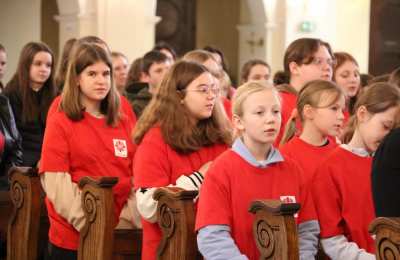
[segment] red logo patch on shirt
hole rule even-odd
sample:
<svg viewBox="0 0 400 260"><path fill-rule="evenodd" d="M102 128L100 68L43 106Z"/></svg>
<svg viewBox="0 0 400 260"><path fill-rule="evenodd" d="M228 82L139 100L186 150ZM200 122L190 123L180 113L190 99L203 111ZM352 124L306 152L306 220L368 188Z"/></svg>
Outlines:
<svg viewBox="0 0 400 260"><path fill-rule="evenodd" d="M127 145L125 140L117 139L113 139L114 148L115 154L115 156L120 157L126 158L128 156Z"/></svg>
<svg viewBox="0 0 400 260"><path fill-rule="evenodd" d="M290 196L291 195L287 196L280 196L280 200L284 203L296 203L296 197L294 196ZM297 213L293 216L296 218L298 217L298 213Z"/></svg>
<svg viewBox="0 0 400 260"><path fill-rule="evenodd" d="M280 196L280 200L285 203L296 203L296 199L295 196Z"/></svg>

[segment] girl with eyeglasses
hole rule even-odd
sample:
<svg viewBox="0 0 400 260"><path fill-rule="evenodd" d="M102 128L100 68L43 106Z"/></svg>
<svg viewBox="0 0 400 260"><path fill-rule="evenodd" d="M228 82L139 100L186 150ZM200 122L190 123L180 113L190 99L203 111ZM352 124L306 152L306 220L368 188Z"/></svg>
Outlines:
<svg viewBox="0 0 400 260"><path fill-rule="evenodd" d="M161 239L161 231L156 222L157 218L156 214L157 202L153 200L152 196L156 188L168 186L180 187L187 190L199 190L211 162L227 148L231 141L231 134L227 120L220 106L217 106L219 89L215 79L206 67L197 63L185 61L181 61L176 63L164 77L153 98L144 111L137 124L134 133L134 141L138 145L133 169L135 178L135 185L138 209L142 217L143 233L143 242L142 259L156 259L157 247Z"/></svg>
<svg viewBox="0 0 400 260"><path fill-rule="evenodd" d="M194 50L185 54L182 59L186 61L196 62L201 64L205 66L212 74L217 80L216 83L217 87L222 88L224 72L222 67L217 61L211 52L204 50ZM216 105L223 105L226 114L229 119L233 118L232 117L231 108L231 101L222 95L218 95L222 102ZM221 92L222 94L222 89Z"/></svg>
<svg viewBox="0 0 400 260"><path fill-rule="evenodd" d="M334 63L334 60L331 48L329 44L319 39L311 38L300 38L291 43L286 50L284 57L284 74L288 84L279 85L278 87L282 101L282 119L281 130L274 144L278 146L282 138L284 128L291 115L292 112L296 105L297 94L304 86L308 82L319 79L324 80L331 81L332 77L332 71Z"/></svg>

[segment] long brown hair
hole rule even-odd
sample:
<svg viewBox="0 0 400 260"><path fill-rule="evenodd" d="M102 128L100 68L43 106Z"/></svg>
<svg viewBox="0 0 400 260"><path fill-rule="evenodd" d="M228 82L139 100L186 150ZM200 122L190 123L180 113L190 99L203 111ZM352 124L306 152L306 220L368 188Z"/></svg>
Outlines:
<svg viewBox="0 0 400 260"><path fill-rule="evenodd" d="M352 139L354 132L358 124L357 115L356 111L363 105L369 113L374 114L380 113L386 111L386 110L400 105L400 93L399 89L395 86L391 84L387 83L376 83L362 89L355 104L354 111L356 112L350 118L346 128L342 137L342 143L348 143Z"/></svg>
<svg viewBox="0 0 400 260"><path fill-rule="evenodd" d="M328 107L337 102L340 98L345 96L342 89L332 82L323 80L314 80L307 83L298 94L296 106L296 112L292 114L286 125L283 137L280 143L282 145L288 142L295 134L297 130L296 127L296 120L298 119L304 124L304 116L303 114L305 105L309 105L315 108L321 108ZM329 102L326 104L323 99L326 99L326 95L329 95ZM321 106L321 102L325 103L324 106Z"/></svg>
<svg viewBox="0 0 400 260"><path fill-rule="evenodd" d="M5 90L5 93L15 93L20 97L22 105L22 122L30 122L38 120L45 122L50 105L56 94L56 90L53 79L54 71L54 56L52 51L45 43L39 42L28 42L23 48L21 52L16 72L8 84ZM46 52L50 54L52 59L50 76L43 85L41 89L41 99L38 101L35 91L31 88L30 71L35 55L40 52Z"/></svg>
<svg viewBox="0 0 400 260"><path fill-rule="evenodd" d="M179 153L185 154L193 152L198 150L202 147L220 143L230 144L231 140L231 136L230 129L227 128L228 123L224 121L226 118L223 113L221 104L216 104L211 117L206 119L201 120L194 124L189 111L181 102L185 94L185 90L189 84L203 73L211 73L202 65L197 63L185 61L180 61L175 63L165 76L162 81L151 101L144 111L136 125L134 133L134 140L136 144L140 144L144 136L148 130L156 125L160 126L163 137L166 143ZM217 97L216 102L220 102Z"/></svg>
<svg viewBox="0 0 400 260"><path fill-rule="evenodd" d="M77 83L77 78L83 71L87 67L99 62L104 62L109 67L111 75L110 77L111 83L111 87L109 92L105 98L101 101L100 108L100 112L106 116L106 121L109 126L115 126L119 119L119 109L120 105L119 96L113 82L112 75L113 72L111 59L108 52L103 48L95 44L85 43L79 43L74 46L73 54L71 54L71 59L69 63L61 100L60 108L71 120L76 121L83 119L84 113L83 115L84 108L80 101L81 90Z"/></svg>

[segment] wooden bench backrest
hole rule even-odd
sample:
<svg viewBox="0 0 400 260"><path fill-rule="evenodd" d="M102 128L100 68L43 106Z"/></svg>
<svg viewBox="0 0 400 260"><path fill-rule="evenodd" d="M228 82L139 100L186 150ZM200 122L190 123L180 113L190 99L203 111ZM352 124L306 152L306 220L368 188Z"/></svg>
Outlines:
<svg viewBox="0 0 400 260"><path fill-rule="evenodd" d="M41 209L41 187L39 177L35 169L24 167L17 168L12 168L9 173L11 178L10 191L10 197L14 206L11 217L9 221L7 239L7 259L12 260L36 260L37 256L40 217Z"/></svg>
<svg viewBox="0 0 400 260"><path fill-rule="evenodd" d="M376 236L375 240L376 248L376 260L400 260L400 218L394 218L378 217L370 224L369 229L370 233Z"/></svg>
<svg viewBox="0 0 400 260"><path fill-rule="evenodd" d="M197 249L197 245L195 229L195 211L193 199L197 196L198 192L196 191L188 191L178 188L166 187L157 189L153 196L156 201L158 201L157 212L158 223L163 233L162 239L157 251L157 258L161 260L174 260L176 259L185 260L202 259Z"/></svg>
<svg viewBox="0 0 400 260"><path fill-rule="evenodd" d="M299 209L300 205L296 203L285 204L278 200L260 200L252 202L249 211L256 215L253 224L253 233L256 244L260 252L260 259L293 260L298 260L299 258L297 227L295 220L294 215Z"/></svg>
<svg viewBox="0 0 400 260"><path fill-rule="evenodd" d="M118 182L118 178L112 177L103 177L96 180L85 176L79 183L82 193L82 205L86 218L86 223L80 235L80 243L78 253L78 260L90 259L93 260L125 260L123 259L135 260L141 258L142 230L138 229L134 229L114 230L116 224L112 188Z"/></svg>
<svg viewBox="0 0 400 260"><path fill-rule="evenodd" d="M142 231L129 229L123 230L114 230L115 225L114 218L113 197L111 189L118 179L106 177L98 180L87 178L82 179L81 183L82 189L82 203L86 218L87 218L86 225L82 233L78 254L78 258L83 259L105 259L121 260L126 259L135 260L141 258ZM41 215L46 214L42 207L41 187L39 177L35 169L22 167L14 167L11 172L11 181L10 196L14 205L15 205L9 222L7 244L7 259L11 260L24 260L37 259L38 244L44 241L44 245L47 249L47 244L40 235L40 233L47 235L48 231L48 225L43 225L40 219Z"/></svg>

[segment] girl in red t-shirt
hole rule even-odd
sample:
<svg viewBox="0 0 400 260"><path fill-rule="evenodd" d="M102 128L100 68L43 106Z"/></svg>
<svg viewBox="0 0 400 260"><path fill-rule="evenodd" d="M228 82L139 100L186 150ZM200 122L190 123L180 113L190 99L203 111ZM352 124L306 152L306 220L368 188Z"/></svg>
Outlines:
<svg viewBox="0 0 400 260"><path fill-rule="evenodd" d="M198 211L196 221L197 238L199 249L205 259L259 259L260 255L255 243L252 232L252 227L254 215L248 212L248 207L253 200L260 199L276 199L288 202L296 202L301 203L301 209L296 220L299 225L299 243L301 259L313 259L317 252L319 228L317 221L314 207L309 190L302 178L301 169L290 159L281 155L272 145L279 131L280 123L280 103L278 91L272 86L267 86L262 82L249 82L238 88L233 100L233 120L238 137L230 149L217 158L210 167L200 192Z"/></svg>
<svg viewBox="0 0 400 260"><path fill-rule="evenodd" d="M274 144L278 146L281 140L285 126L291 115L292 111L296 105L297 94L304 86L308 82L319 79L324 80L331 81L332 77L332 72L334 61L333 55L330 44L319 39L311 38L300 38L291 43L286 50L284 57L284 69L283 76L288 81L284 84L277 86L280 91L280 94L282 102L282 118L280 132Z"/></svg>
<svg viewBox="0 0 400 260"><path fill-rule="evenodd" d="M81 202L81 192L77 185L80 179L85 176L114 176L119 178L118 184L113 188L115 207L115 214L133 222L134 218L134 193L132 193L132 165L134 148L131 139L131 133L134 123L121 107L118 93L112 82L112 64L108 54L104 49L94 44L86 43L79 43L74 46L60 102L47 122L39 170L41 177L42 186L46 193L46 204L50 221L49 238L49 259L76 259L76 252L79 240L79 233L85 223Z"/></svg>
<svg viewBox="0 0 400 260"><path fill-rule="evenodd" d="M335 64L333 72L333 79L339 87L341 87L345 93L346 97L345 124L353 113L353 108L357 99L357 95L361 87L361 82L360 75L359 66L357 62L354 57L350 54L345 52L334 52Z"/></svg>
<svg viewBox="0 0 400 260"><path fill-rule="evenodd" d="M157 247L161 239L161 231L156 222L156 217L157 202L151 199L156 187L175 186L190 190L198 190L211 161L224 151L231 142L231 135L228 121L223 113L218 96L220 90L215 79L208 69L199 63L181 61L176 63L165 76L152 100L141 116L135 128L134 140L138 145L134 164L135 186L139 212L143 218L143 242L142 259L156 259Z"/></svg>
<svg viewBox="0 0 400 260"><path fill-rule="evenodd" d="M317 168L312 186L314 199L321 229L321 243L325 252L333 260L338 259L375 259L374 253L375 249L374 241L368 231L368 226L375 217L371 189L371 173L372 155L385 136L395 125L400 103L400 94L398 88L386 83L378 83L367 87L361 91L354 108L355 113L350 119L349 124L344 136L343 144L337 147Z"/></svg>
<svg viewBox="0 0 400 260"><path fill-rule="evenodd" d="M281 152L295 160L302 168L307 182L311 181L315 170L319 163L337 146L336 141L333 137L338 136L342 126L344 117L343 112L345 108L345 99L343 91L332 82L321 80L309 81L298 94L296 108L292 116L286 126L285 134L281 142L282 145ZM295 136L296 129L296 119L300 119L302 126L301 135Z"/></svg>

